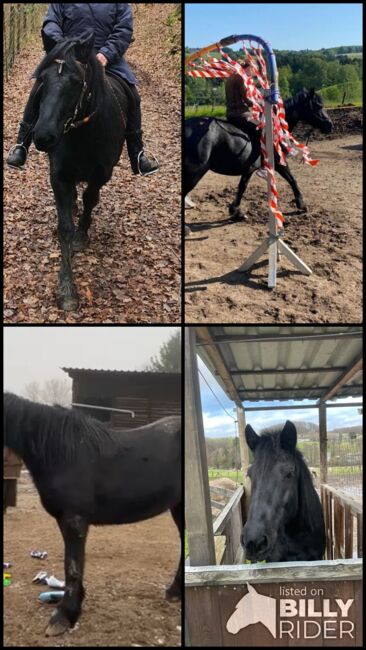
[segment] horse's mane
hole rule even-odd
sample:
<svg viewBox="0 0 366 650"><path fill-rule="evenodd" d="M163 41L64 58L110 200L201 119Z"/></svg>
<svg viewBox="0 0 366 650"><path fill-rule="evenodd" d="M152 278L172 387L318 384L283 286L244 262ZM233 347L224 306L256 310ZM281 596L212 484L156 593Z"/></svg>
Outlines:
<svg viewBox="0 0 366 650"><path fill-rule="evenodd" d="M117 440L123 444L122 440L102 422L91 417L67 408L36 403L9 393L4 393L5 432L4 444L11 443L25 454L36 456L39 461L46 463L50 461L65 462L71 462L79 458L81 454L88 454L90 459L102 453L106 453L114 448ZM30 428L37 433L33 436L27 434Z"/></svg>
<svg viewBox="0 0 366 650"><path fill-rule="evenodd" d="M308 90L302 89L304 90L299 91L292 97L285 99L284 102L285 109L294 108L300 104L304 102L309 94ZM323 101L321 97L317 92L313 96L317 103L321 104L323 107Z"/></svg>
<svg viewBox="0 0 366 650"><path fill-rule="evenodd" d="M302 454L296 447L293 451L286 450L294 458L298 472L298 504L299 502L297 522L300 529L315 530L319 527L319 509L320 503L315 491L312 478L310 471ZM280 436L283 426L274 428L266 429L261 433L257 448L262 450L267 455L277 454L281 451ZM318 507L314 507L315 500Z"/></svg>

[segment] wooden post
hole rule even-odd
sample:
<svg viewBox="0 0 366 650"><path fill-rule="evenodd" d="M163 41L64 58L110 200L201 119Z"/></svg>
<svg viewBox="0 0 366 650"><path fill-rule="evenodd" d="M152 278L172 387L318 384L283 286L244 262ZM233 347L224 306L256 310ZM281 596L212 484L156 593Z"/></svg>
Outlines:
<svg viewBox="0 0 366 650"><path fill-rule="evenodd" d="M237 416L240 448L241 460L241 467L243 474L243 481L245 496L245 510L243 513L243 521L246 521L249 505L249 501L251 489L251 482L247 474L247 470L250 464L250 452L245 437L245 429L246 423L244 407L237 406Z"/></svg>
<svg viewBox="0 0 366 650"><path fill-rule="evenodd" d="M237 417L239 438L241 461L241 468L244 474L244 479L245 477L246 471L250 462L249 459L249 450L245 438L245 429L246 423L244 409L243 407L237 406L236 410L237 412Z"/></svg>
<svg viewBox="0 0 366 650"><path fill-rule="evenodd" d="M186 512L185 517L187 529L189 548L190 566L204 566L216 564L208 475L207 461L200 394L196 350L196 335L193 327L185 327L185 494Z"/></svg>
<svg viewBox="0 0 366 650"><path fill-rule="evenodd" d="M326 405L324 401L319 404L319 433L320 455L320 483L327 483L327 426Z"/></svg>

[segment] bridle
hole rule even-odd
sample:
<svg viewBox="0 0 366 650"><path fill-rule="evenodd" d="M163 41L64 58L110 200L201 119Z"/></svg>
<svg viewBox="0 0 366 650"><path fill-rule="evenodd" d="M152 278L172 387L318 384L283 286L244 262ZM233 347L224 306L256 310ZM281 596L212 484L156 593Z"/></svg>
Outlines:
<svg viewBox="0 0 366 650"><path fill-rule="evenodd" d="M88 64L84 64L78 61L77 63L82 66L84 75L83 80L83 84L81 92L74 110L73 116L66 121L64 125L64 134L68 133L72 129L74 129L88 123L92 118L95 115L96 111L81 119L77 119L82 107L85 96L87 95L86 99L89 101L92 93L87 94L87 85L86 76L87 72ZM58 74L62 74L63 65L65 64L65 60L59 59L54 59L55 63L59 64Z"/></svg>

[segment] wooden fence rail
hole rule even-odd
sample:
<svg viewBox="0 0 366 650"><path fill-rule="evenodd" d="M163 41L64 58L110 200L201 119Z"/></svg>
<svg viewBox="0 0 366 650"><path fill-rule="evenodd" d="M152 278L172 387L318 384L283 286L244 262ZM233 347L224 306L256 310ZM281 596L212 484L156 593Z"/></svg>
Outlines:
<svg viewBox="0 0 366 650"><path fill-rule="evenodd" d="M40 28L47 6L40 3L3 3L3 17L4 21L3 32L3 73L6 80L8 80L9 71L14 63L15 58L22 46L26 43L30 36L36 33Z"/></svg>
<svg viewBox="0 0 366 650"><path fill-rule="evenodd" d="M340 490L334 488L326 484L321 484L321 498L323 509L326 531L327 543L326 556L328 560L333 559L352 558L355 553L358 558L362 557L362 505L357 501Z"/></svg>

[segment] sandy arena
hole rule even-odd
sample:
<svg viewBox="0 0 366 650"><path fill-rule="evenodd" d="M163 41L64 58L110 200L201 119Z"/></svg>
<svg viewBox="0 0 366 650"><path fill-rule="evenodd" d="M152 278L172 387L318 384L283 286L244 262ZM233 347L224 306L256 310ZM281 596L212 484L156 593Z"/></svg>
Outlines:
<svg viewBox="0 0 366 650"><path fill-rule="evenodd" d="M280 207L286 218L284 239L312 270L312 276L302 275L282 256L279 268L277 288L270 291L267 286L268 257L261 258L249 273L238 272L238 268L267 236L267 224L266 181L253 175L241 205L250 220L239 223L228 222L228 205L232 202L240 177L226 177L209 172L189 195L197 206L186 211L186 221L193 229L185 244L186 320L190 323L210 322L231 323L249 322L258 323L356 323L362 321L362 110L353 108L328 111L335 127L332 134L325 136L314 131L309 143L311 158L321 160L316 168L299 164L298 157L291 160L290 166L302 192L308 210L306 214L299 213L294 205L292 191L285 181L276 175ZM305 142L306 129L294 130L300 142Z"/></svg>
<svg viewBox="0 0 366 650"><path fill-rule="evenodd" d="M175 525L169 513L137 524L118 526L91 527L86 546L85 585L86 593L79 627L74 631L59 637L46 638L44 633L54 605L39 603L38 598L40 592L50 590L47 586L32 584L32 579L41 569L60 579L64 579L63 560L63 541L55 520L44 510L27 472L22 472L18 493L18 504L16 508L9 508L4 518L4 561L12 562L10 586L4 588L4 645L21 647L104 646L181 646L181 603L168 603L164 597L164 589L174 576L180 553L180 541ZM31 559L29 552L36 549L48 551L48 560Z"/></svg>

